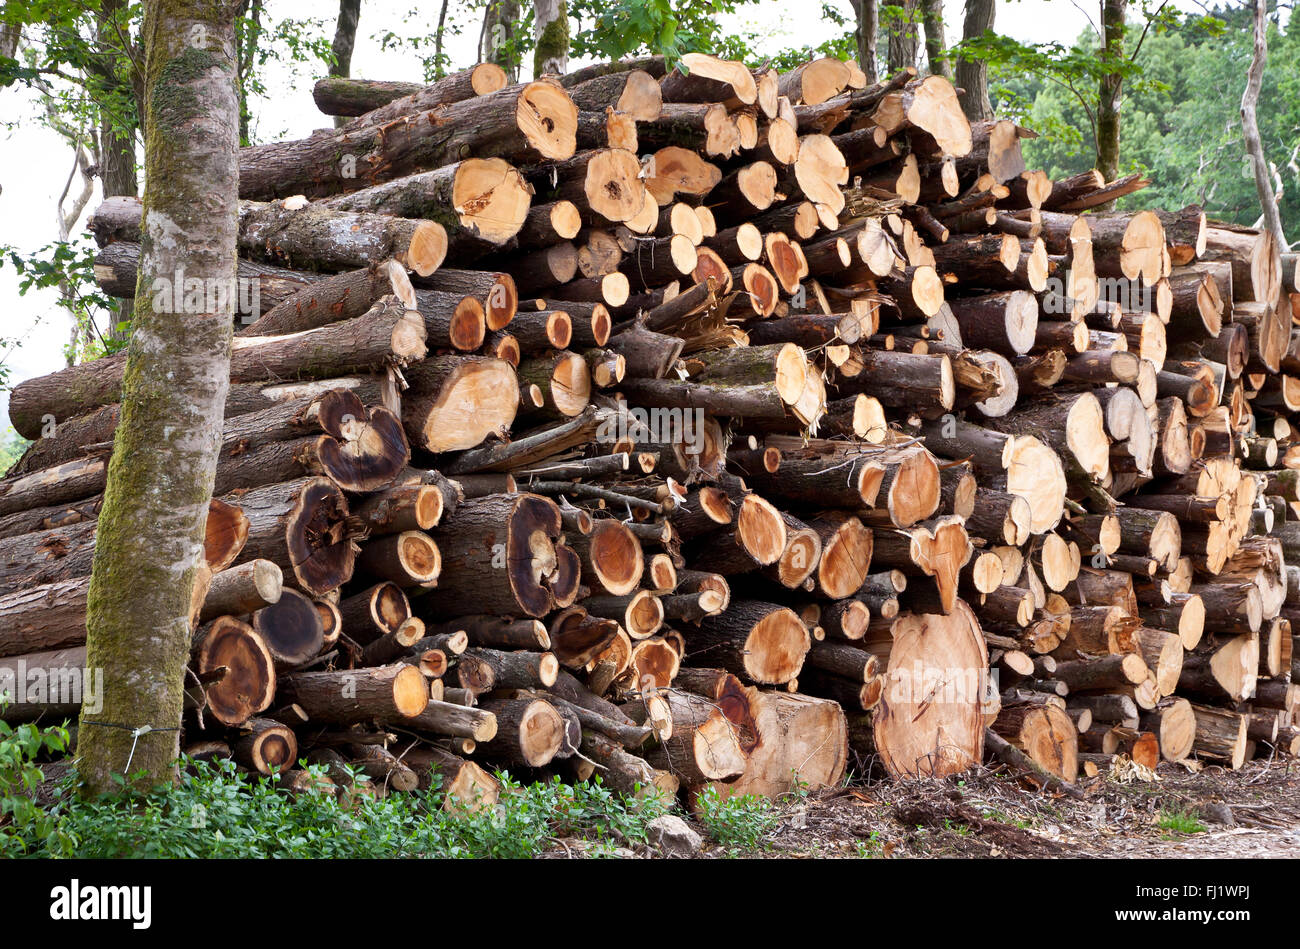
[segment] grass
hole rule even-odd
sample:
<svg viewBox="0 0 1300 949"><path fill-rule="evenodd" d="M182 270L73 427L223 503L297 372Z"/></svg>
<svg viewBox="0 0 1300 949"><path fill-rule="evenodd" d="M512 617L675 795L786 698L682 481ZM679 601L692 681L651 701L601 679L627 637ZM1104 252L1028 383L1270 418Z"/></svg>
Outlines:
<svg viewBox="0 0 1300 949"><path fill-rule="evenodd" d="M854 856L863 859L876 859L885 857L885 844L880 835L879 831L872 831L865 840L861 839L854 842Z"/></svg>
<svg viewBox="0 0 1300 949"><path fill-rule="evenodd" d="M996 807L980 807L981 815L989 820L1015 827L1022 830L1030 830L1034 821L1016 817Z"/></svg>
<svg viewBox="0 0 1300 949"><path fill-rule="evenodd" d="M1167 832L1166 837L1175 834L1189 835L1204 832L1207 827L1200 821L1199 813L1192 809L1184 810L1179 809L1175 810L1161 811L1158 818L1157 825L1160 829Z"/></svg>
<svg viewBox="0 0 1300 949"><path fill-rule="evenodd" d="M770 842L764 839L774 830L779 820L779 812L770 800L752 795L746 795L723 798L713 786L697 795L696 804L699 819L712 839L732 853L765 849Z"/></svg>
<svg viewBox="0 0 1300 949"><path fill-rule="evenodd" d="M558 779L525 785L499 772L500 794L495 807L445 809L442 793L429 791L383 795L360 793L337 794L331 789L291 792L280 786L279 776L249 775L226 758L207 762L182 757L177 783L142 792L122 778L118 792L91 800L82 798L72 773L64 780L52 802L37 804L34 793L44 778L39 761L67 750L68 734L63 728L11 727L0 721L0 857L156 858L531 858L560 845L591 856L613 856L622 848L647 843L648 824L677 808L675 799L660 793L624 797L596 781L569 785ZM698 817L711 838L733 855L767 849L780 819L781 805L753 795L724 798L712 787L698 796ZM783 802L797 804L808 798L808 788L797 776ZM349 768L349 784L364 786L370 779ZM301 764L307 772L324 777L324 766Z"/></svg>
<svg viewBox="0 0 1300 949"><path fill-rule="evenodd" d="M425 791L384 796L354 795L341 798L330 792L292 794L280 788L276 778L242 774L230 760L207 763L186 760L179 782L144 794L127 790L96 800L80 800L70 781L57 800L43 811L44 824L0 819L0 852L15 856L101 858L249 858L282 857L337 858L527 858L539 855L563 838L584 841L584 852L606 856L619 847L646 842L648 823L675 805L665 796L625 797L594 781L567 786L558 779L524 786L502 773L499 805L470 812L462 808L444 811L442 794Z"/></svg>

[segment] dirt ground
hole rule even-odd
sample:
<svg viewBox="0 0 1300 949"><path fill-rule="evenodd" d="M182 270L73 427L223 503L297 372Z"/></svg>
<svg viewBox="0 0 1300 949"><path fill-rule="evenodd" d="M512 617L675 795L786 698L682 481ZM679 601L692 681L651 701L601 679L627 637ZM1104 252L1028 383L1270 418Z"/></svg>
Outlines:
<svg viewBox="0 0 1300 949"><path fill-rule="evenodd" d="M1154 781L1121 781L1105 775L1079 782L1087 797L1082 801L1038 789L1002 771L983 770L943 781L875 781L816 792L791 804L769 852L780 856L1019 857L1173 858L1184 857L1300 857L1300 767L1292 759L1256 760L1237 772L1213 766L1194 774L1181 765L1162 763Z"/></svg>
<svg viewBox="0 0 1300 949"><path fill-rule="evenodd" d="M702 857L856 858L962 857L1236 858L1300 856L1300 760L1279 758L1251 762L1237 772L1211 765L1194 774L1181 764L1161 763L1152 781L1104 775L1079 781L1084 801L1042 790L1000 768L982 769L949 779L905 781L846 779L840 786L798 795L780 803L780 823L765 837L763 850L739 854L706 842Z"/></svg>

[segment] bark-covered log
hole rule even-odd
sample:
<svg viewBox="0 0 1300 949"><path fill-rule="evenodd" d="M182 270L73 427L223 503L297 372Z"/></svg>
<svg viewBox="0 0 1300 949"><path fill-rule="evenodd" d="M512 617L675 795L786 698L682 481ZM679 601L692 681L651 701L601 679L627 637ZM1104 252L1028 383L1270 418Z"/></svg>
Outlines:
<svg viewBox="0 0 1300 949"><path fill-rule="evenodd" d="M488 496L466 501L433 532L442 553L443 570L438 589L438 601L450 616L486 611L507 616L543 616L556 606L569 606L576 595L580 571L580 558L572 549L557 544L561 529L559 510L549 499L530 494Z"/></svg>
<svg viewBox="0 0 1300 949"><path fill-rule="evenodd" d="M558 85L546 80L510 86L494 92L431 109L419 109L382 124L364 124L304 139L243 148L240 157L240 196L264 200L298 194L316 197L353 190L429 168L441 167L471 155L480 158L500 158L517 165L542 160L563 160L574 153L577 108Z"/></svg>
<svg viewBox="0 0 1300 949"><path fill-rule="evenodd" d="M447 254L448 238L444 226L436 221L389 217L381 214L334 209L323 203L309 203L299 198L281 202L241 202L238 238L240 253L263 262L334 271L365 267L375 261L391 258L424 277L438 269ZM96 210L88 225L101 245L117 241L140 242L141 203L134 197L107 198ZM156 300L161 294L179 310L178 302L188 298L189 287L177 287L169 280L146 288Z"/></svg>
<svg viewBox="0 0 1300 949"><path fill-rule="evenodd" d="M321 78L313 87L313 100L322 113L334 116L365 116L368 124L381 123L395 117L489 93L504 87L509 82L505 71L493 63L480 63L426 86L416 83L392 82L335 76ZM381 109L391 104L396 106L386 114Z"/></svg>
<svg viewBox="0 0 1300 949"><path fill-rule="evenodd" d="M240 562L258 559L269 560L281 567L286 581L312 594L322 595L336 589L351 578L356 554L344 530L348 509L343 493L335 484L324 478L313 477L256 489L231 498L243 510L249 521L248 539L240 554Z"/></svg>
<svg viewBox="0 0 1300 949"><path fill-rule="evenodd" d="M299 378L322 379L382 369L420 359L425 355L425 327L395 300L382 300L363 316L286 337L248 337L237 340L231 358L231 382L253 382ZM45 416L68 420L94 408L118 401L125 359L119 354L23 382L10 393L10 418L16 429L39 438Z"/></svg>
<svg viewBox="0 0 1300 949"><path fill-rule="evenodd" d="M305 710L312 720L330 724L347 725L371 721L382 721L396 724L416 719L429 705L429 690L425 678L416 667L402 664L362 669L298 673L283 680L287 695Z"/></svg>

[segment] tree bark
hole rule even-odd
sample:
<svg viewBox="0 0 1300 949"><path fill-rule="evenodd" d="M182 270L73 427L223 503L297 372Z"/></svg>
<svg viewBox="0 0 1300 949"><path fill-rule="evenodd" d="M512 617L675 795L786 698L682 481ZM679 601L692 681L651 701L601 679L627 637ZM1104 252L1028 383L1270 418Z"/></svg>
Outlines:
<svg viewBox="0 0 1300 949"><path fill-rule="evenodd" d="M855 41L859 66L863 71L869 85L878 80L877 59L877 52L879 21L877 0L851 0L855 15Z"/></svg>
<svg viewBox="0 0 1300 949"><path fill-rule="evenodd" d="M1249 158L1266 228L1273 236L1280 251L1287 251L1289 247L1282 225L1278 200L1273 191L1269 164L1265 155L1257 120L1257 108L1267 56L1267 37L1266 24L1267 0L1254 0L1253 23L1253 55L1240 108L1246 151Z"/></svg>
<svg viewBox="0 0 1300 949"><path fill-rule="evenodd" d="M104 670L106 689L100 720L155 727L136 745L131 762L148 786L174 779L193 596L214 475L227 390L234 305L219 313L163 313L141 300L123 387L123 409L95 546L95 564L88 596L88 665ZM238 102L235 87L235 5L196 5L178 0L149 0L144 12L146 187L144 202L148 219L142 234L142 280L172 279L178 271L233 287L236 275ZM135 740L130 730L81 727L77 762L87 795L111 791Z"/></svg>
<svg viewBox="0 0 1300 949"><path fill-rule="evenodd" d="M514 37L518 30L521 12L519 0L489 0L485 10L478 57L483 61L497 65L507 73L510 82L518 82L521 55Z"/></svg>
<svg viewBox="0 0 1300 949"><path fill-rule="evenodd" d="M957 60L955 82L958 88L962 90L959 95L963 111L972 122L989 120L994 117L992 106L988 98L987 61L981 58L961 56ZM994 27L996 7L996 0L965 0L963 25L963 41L974 39L982 36Z"/></svg>
<svg viewBox="0 0 1300 949"><path fill-rule="evenodd" d="M517 165L570 158L576 148L577 109L559 86L549 80L505 87L493 92L399 118L383 126L349 126L336 132L242 149L240 157L241 195L264 200L301 194L313 198L353 190L458 161L469 155L480 158L500 158Z"/></svg>
<svg viewBox="0 0 1300 949"><path fill-rule="evenodd" d="M943 0L922 0L925 43L928 67L931 74L943 76L951 81L953 77L953 71L947 57L946 42L944 31Z"/></svg>
<svg viewBox="0 0 1300 949"><path fill-rule="evenodd" d="M1096 156L1095 167L1108 183L1117 179L1120 160L1120 126L1123 77L1118 70L1125 57L1124 38L1128 0L1103 0L1102 7L1103 45L1100 55L1104 67L1109 67L1099 82L1096 128ZM1102 209L1113 206L1113 202L1108 202Z"/></svg>
<svg viewBox="0 0 1300 949"><path fill-rule="evenodd" d="M534 12L534 51L533 72L534 78L546 75L563 75L567 70L570 42L570 32L568 18L567 0L533 0Z"/></svg>
<svg viewBox="0 0 1300 949"><path fill-rule="evenodd" d="M128 104L125 115L112 116L108 107L100 106L99 147L99 173L103 197L122 195L133 196L139 194L135 152L135 137L139 127L139 113L135 85L140 79L138 68L124 57L110 57L126 67L131 80L120 80L116 69L109 68L98 75L101 80L111 83ZM105 53L129 40L129 26L126 13L128 6L127 0L104 0L96 17L97 42ZM134 308L130 300L124 298L119 305L106 335L109 339L121 341L127 338Z"/></svg>
<svg viewBox="0 0 1300 949"><path fill-rule="evenodd" d="M893 15L885 27L888 38L888 73L893 73L903 69L914 68L917 60L919 40L917 25L919 0L901 0L900 4L890 4L890 11Z"/></svg>
<svg viewBox="0 0 1300 949"><path fill-rule="evenodd" d="M331 48L335 59L329 66L329 77L350 77L352 56L355 44L361 5L361 0L340 0L335 33ZM346 119L340 116L335 116L335 127L340 127L346 124Z"/></svg>

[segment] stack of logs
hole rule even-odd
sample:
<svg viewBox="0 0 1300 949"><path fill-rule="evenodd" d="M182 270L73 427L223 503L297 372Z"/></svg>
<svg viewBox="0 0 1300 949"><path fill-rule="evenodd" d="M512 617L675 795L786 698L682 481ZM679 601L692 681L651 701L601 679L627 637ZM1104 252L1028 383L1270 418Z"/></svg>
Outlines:
<svg viewBox="0 0 1300 949"><path fill-rule="evenodd" d="M951 775L993 756L1075 780L1116 760L1226 763L1300 749L1290 620L1299 610L1300 478L1300 332L1291 329L1297 265L1263 233L1209 221L1201 211L1100 211L1148 183L1136 175L1106 183L1094 171L1057 181L1025 168L1020 142L1033 134L1006 120L969 124L947 79L904 72L871 86L854 63L822 58L783 75L692 53L677 70L649 57L515 85L484 64L425 87L334 78L316 86L317 105L347 125L242 151L238 325L205 565L197 588L183 747L309 786L298 760L322 763L340 791L444 787L450 800L494 800L494 770L603 779L609 787L767 794L840 780L852 758L895 775ZM13 426L35 442L0 488L0 675L84 665L86 590L125 357L116 355L19 384L9 402ZM140 256L140 204L113 197L95 211L96 277L109 294L133 295ZM9 719L74 715L75 700L29 693ZM377 780L353 787L345 763Z"/></svg>

